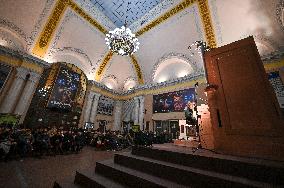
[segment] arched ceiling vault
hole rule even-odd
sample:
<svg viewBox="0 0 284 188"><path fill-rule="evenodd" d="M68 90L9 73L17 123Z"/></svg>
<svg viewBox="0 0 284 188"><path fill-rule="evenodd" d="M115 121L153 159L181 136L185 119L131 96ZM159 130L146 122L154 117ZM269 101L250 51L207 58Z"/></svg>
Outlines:
<svg viewBox="0 0 284 188"><path fill-rule="evenodd" d="M140 42L140 49L135 54L123 60L129 64L128 68L132 73L123 77L134 77L138 84L147 84L152 82L153 67L158 60L168 54L188 54L187 46L196 40L204 40L212 47L224 45L253 34L261 54L267 54L280 49L284 49L283 18L283 0L266 0L262 1L254 0L230 0L226 1L220 0L146 0L144 4L137 0L112 0L108 1L96 0L38 0L32 3L27 0L21 0L21 3L12 3L5 0L0 0L0 4L5 6L0 7L0 37L6 41L21 41L19 45L36 56L44 59L57 53L71 55L84 62L82 66L87 72L91 72L89 78L100 82L111 75L117 78L119 84L123 84L120 78L122 72L113 68L118 66L119 61L114 54L108 50L104 42L104 36L108 31L120 26L124 19L128 21L129 27L136 35ZM196 68L201 68L199 57L193 57L192 62L196 62ZM8 30L15 34L14 37L2 34ZM109 14L121 14L115 18ZM12 7L12 5L22 5L22 7ZM29 6L31 13L27 12Z"/></svg>
<svg viewBox="0 0 284 188"><path fill-rule="evenodd" d="M48 49L55 32L67 8L70 8L98 30L104 34L107 34L107 29L94 19L72 0L58 0L53 9L51 14L48 19L40 35L36 41L35 45L32 51L32 53L40 57L44 57ZM209 44L214 47L216 46L216 42L209 12L208 4L207 0L184 0L179 4L175 6L171 9L139 30L136 34L138 37L160 24L189 6L197 2L199 8L204 26L205 34ZM108 52L97 70L95 78L98 81L100 81L101 76L106 66L112 57L112 53ZM138 62L136 57L133 55L130 57L135 69L139 83L142 84L144 83L143 74L140 66Z"/></svg>

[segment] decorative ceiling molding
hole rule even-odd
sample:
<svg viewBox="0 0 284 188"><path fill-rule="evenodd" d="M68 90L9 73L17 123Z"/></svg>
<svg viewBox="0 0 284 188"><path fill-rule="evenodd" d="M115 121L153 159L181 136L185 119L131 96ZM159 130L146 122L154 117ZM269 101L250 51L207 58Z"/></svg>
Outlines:
<svg viewBox="0 0 284 188"><path fill-rule="evenodd" d="M134 55L130 55L131 60L134 66L138 80L139 85L140 84L144 84L144 81L142 72L140 67L135 56Z"/></svg>
<svg viewBox="0 0 284 188"><path fill-rule="evenodd" d="M176 79L161 83L143 85L139 85L130 90L123 92L117 92L112 90L101 84L94 81L88 81L91 86L91 90L93 91L114 99L119 100L127 100L137 96L154 94L165 93L171 91L175 91L184 88L193 87L196 82L202 83L205 82L204 76L204 73L197 72L197 73L184 77Z"/></svg>
<svg viewBox="0 0 284 188"><path fill-rule="evenodd" d="M138 31L136 32L136 36L141 36L141 35L167 20L169 18L175 15L186 8L196 3L198 4L200 15L202 21L205 34L208 45L212 48L218 47L217 46L216 40L215 38L215 34L211 18L210 13L208 2L208 0L184 0L179 4L174 7L156 19L152 21L148 24Z"/></svg>
<svg viewBox="0 0 284 188"><path fill-rule="evenodd" d="M90 0L72 0L76 3L81 7L88 13L96 20L100 23L108 30L112 30L116 28L115 24L103 13L95 6L93 4Z"/></svg>
<svg viewBox="0 0 284 188"><path fill-rule="evenodd" d="M192 58L184 54L180 53L170 52L172 53L168 53L164 55L160 58L157 61L154 65L151 72L151 82L153 82L155 75L156 72L158 68L161 64L167 60L174 58L177 58L182 60L187 63L192 67L193 71L194 72L198 71L197 64Z"/></svg>
<svg viewBox="0 0 284 188"><path fill-rule="evenodd" d="M64 17L56 34L52 43L51 47L49 47L49 52L47 56L50 57L51 57L54 50L55 50L58 43L61 37L63 32L66 25L71 19L72 18L76 16L76 15L71 9L67 9L67 12Z"/></svg>
<svg viewBox="0 0 284 188"><path fill-rule="evenodd" d="M215 31L215 37L217 41L217 44L222 44L223 42L222 32L220 20L218 14L217 0L210 0L209 3L210 3L211 11L212 21L214 21Z"/></svg>
<svg viewBox="0 0 284 188"><path fill-rule="evenodd" d="M126 88L126 83L127 85L130 81L130 83L133 82L135 83L134 88L136 86L138 82L136 77L131 76L127 78L123 81L123 85L120 87L122 87L121 90L125 92L126 90L126 93L129 89L130 88Z"/></svg>
<svg viewBox="0 0 284 188"><path fill-rule="evenodd" d="M43 29L43 30L38 38L32 51L32 53L38 56L43 58L45 55L49 47L49 45L55 33L56 28L58 27L59 23L63 16L67 8L69 7L78 14L82 17L89 23L100 31L106 35L107 31L104 26L101 25L80 7L74 2L71 0L58 0L55 6L52 11L51 15L50 15L48 20Z"/></svg>
<svg viewBox="0 0 284 188"><path fill-rule="evenodd" d="M208 4L208 0L197 0L200 14L204 29L207 42L208 46L211 48L216 48L217 46L215 34L211 17L210 12L209 6Z"/></svg>
<svg viewBox="0 0 284 188"><path fill-rule="evenodd" d="M14 67L18 67L20 66L35 72L41 74L44 69L44 68L49 67L49 64L46 62L28 54L26 52L13 50L5 47L4 46L0 46L0 61L4 63L6 63Z"/></svg>
<svg viewBox="0 0 284 188"><path fill-rule="evenodd" d="M1 18L0 19L0 29L1 31L1 27L8 30L10 32L16 36L26 44L21 44L25 47L23 48L26 52L27 48L27 44L29 43L29 37L27 37L27 36L24 31L23 31L16 25L8 20ZM9 38L5 35L4 37L7 38ZM8 39L10 40L12 39Z"/></svg>
<svg viewBox="0 0 284 188"><path fill-rule="evenodd" d="M273 39L267 37L262 34L257 34L253 35L253 36L255 40L255 42L259 43L259 44L263 45L268 48L272 50L270 51L273 52L277 50L278 48L279 50L279 47L276 42L272 40Z"/></svg>
<svg viewBox="0 0 284 188"><path fill-rule="evenodd" d="M132 23L140 18L156 6L162 1L160 0L143 0L145 1L137 0L91 0L92 3L98 8L107 16L109 17L116 26L116 27L120 27L124 25L126 23L129 27Z"/></svg>
<svg viewBox="0 0 284 188"><path fill-rule="evenodd" d="M136 32L143 27L148 23L153 20L158 16L156 15L161 15L161 13L166 11L167 9L175 4L180 2L182 0L164 0L156 6L143 16L136 21L132 23L129 27L133 32Z"/></svg>
<svg viewBox="0 0 284 188"><path fill-rule="evenodd" d="M277 61L284 59L284 51L277 51L273 52L271 54L267 54L267 55L261 57L262 60L264 64L265 64Z"/></svg>
<svg viewBox="0 0 284 188"><path fill-rule="evenodd" d="M31 49L33 44L35 40L37 35L39 34L40 30L43 25L48 13L52 7L52 6L55 1L56 0L46 0L45 6L39 17L39 18L36 24L33 29L29 38L28 47L27 47L29 51Z"/></svg>
<svg viewBox="0 0 284 188"><path fill-rule="evenodd" d="M102 62L99 66L96 72L95 79L95 80L99 82L100 81L104 71L105 71L106 66L110 61L111 57L112 59L113 53L112 51L109 51L106 55Z"/></svg>
<svg viewBox="0 0 284 188"><path fill-rule="evenodd" d="M93 66L93 65L90 59L86 53L82 50L77 48L69 47L62 47L64 48L59 48L53 49L51 53L50 52L51 56L51 57L55 55L59 52L66 53L70 53L75 55L76 56L83 57L81 58L85 59L85 62L91 66Z"/></svg>
<svg viewBox="0 0 284 188"><path fill-rule="evenodd" d="M131 76L127 78L123 81L124 84L128 82L129 81L133 81L138 82L137 78L132 76Z"/></svg>
<svg viewBox="0 0 284 188"><path fill-rule="evenodd" d="M38 56L43 58L45 55L48 49L50 42L51 41L56 29L59 24L60 21L63 16L66 9L67 9L68 3L70 1L66 0L58 0L53 9L51 14L48 19L39 37L38 38L32 51L32 53Z"/></svg>
<svg viewBox="0 0 284 188"><path fill-rule="evenodd" d="M1 40L6 42L7 43L2 46L5 46L14 50L19 51L25 51L25 47L21 42L20 45L17 45L17 43L15 41L11 40L9 36L7 36L7 33L3 32L0 29L0 38Z"/></svg>

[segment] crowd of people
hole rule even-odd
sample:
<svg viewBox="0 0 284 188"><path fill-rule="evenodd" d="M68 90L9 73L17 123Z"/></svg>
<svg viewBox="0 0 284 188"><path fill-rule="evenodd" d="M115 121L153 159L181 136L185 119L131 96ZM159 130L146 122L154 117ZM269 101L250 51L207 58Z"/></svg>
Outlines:
<svg viewBox="0 0 284 188"><path fill-rule="evenodd" d="M7 161L13 159L18 158L22 159L29 156L36 157L48 156L53 156L80 152L85 145L89 145L94 147L98 150L118 151L135 145L148 146L152 146L153 143L160 143L171 142L170 138L166 133L154 134L153 132L143 131L134 132L131 130L123 133L119 131L110 131L100 132L99 130L69 129L46 128L32 129L19 129L4 127L0 127L0 159Z"/></svg>
<svg viewBox="0 0 284 188"><path fill-rule="evenodd" d="M6 161L11 159L18 158L23 158L28 156L41 157L45 155L54 155L73 153L78 153L83 147L86 143L84 138L83 131L79 129L75 129L63 130L55 128L33 129L35 130L27 129L21 129L5 127L0 127L0 155L1 159Z"/></svg>

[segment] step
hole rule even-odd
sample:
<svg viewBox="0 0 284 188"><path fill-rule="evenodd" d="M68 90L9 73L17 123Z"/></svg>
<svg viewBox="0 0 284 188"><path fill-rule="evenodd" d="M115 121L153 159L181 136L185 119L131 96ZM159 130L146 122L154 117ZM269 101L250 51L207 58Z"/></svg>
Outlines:
<svg viewBox="0 0 284 188"><path fill-rule="evenodd" d="M217 158L215 155L208 156L186 153L165 150L152 148L140 147L132 147L132 154L139 156L153 159L167 162L200 169L217 172L234 176L242 177L250 179L256 181L260 181L272 184L284 185L284 180L283 176L284 172L284 168L281 163L281 165L277 166L278 163L266 164L268 162L260 160L257 162L249 159L245 160L241 158L235 157L232 159L223 157L219 155Z"/></svg>
<svg viewBox="0 0 284 188"><path fill-rule="evenodd" d="M75 181L74 182L79 185L85 188L94 188L92 187L99 188L125 188L125 186L123 186L120 184L100 175L96 173L82 172L80 172L76 171Z"/></svg>
<svg viewBox="0 0 284 188"><path fill-rule="evenodd" d="M244 178L237 177L225 174L203 170L185 166L175 164L156 160L143 157L136 156L129 153L123 153L119 154L115 154L114 159L115 163L129 168L156 176L165 179L185 185L189 186L200 187L204 187L206 184L206 187L275 187L275 185L271 185L266 183L254 181Z"/></svg>
<svg viewBox="0 0 284 188"><path fill-rule="evenodd" d="M149 174L137 171L117 164L115 164L113 160L105 160L107 161L97 162L96 165L96 173L111 179L112 180L116 182L118 182L124 185L129 187L142 188L167 188L165 187L174 188L185 188L186 186L181 185L161 178L153 176Z"/></svg>
<svg viewBox="0 0 284 188"><path fill-rule="evenodd" d="M54 182L53 187L54 188L83 188L83 187L74 183L72 179L69 180L59 181L58 180Z"/></svg>

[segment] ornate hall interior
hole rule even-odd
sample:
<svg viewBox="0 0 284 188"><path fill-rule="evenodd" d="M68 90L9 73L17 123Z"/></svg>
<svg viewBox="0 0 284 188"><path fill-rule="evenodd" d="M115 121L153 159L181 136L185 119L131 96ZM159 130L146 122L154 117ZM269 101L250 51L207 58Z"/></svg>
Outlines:
<svg viewBox="0 0 284 188"><path fill-rule="evenodd" d="M284 0L0 0L0 187L148 187L284 187L284 166Z"/></svg>

